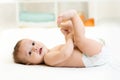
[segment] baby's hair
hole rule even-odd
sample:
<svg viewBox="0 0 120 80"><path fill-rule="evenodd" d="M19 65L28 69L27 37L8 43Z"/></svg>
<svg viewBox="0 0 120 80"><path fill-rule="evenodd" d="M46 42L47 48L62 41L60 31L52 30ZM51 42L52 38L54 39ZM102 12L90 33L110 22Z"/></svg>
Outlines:
<svg viewBox="0 0 120 80"><path fill-rule="evenodd" d="M13 54L13 58L15 63L26 64L26 61L21 59L19 56L20 53L18 52L20 52L19 49L21 45L22 40L19 40L16 44L14 48Z"/></svg>

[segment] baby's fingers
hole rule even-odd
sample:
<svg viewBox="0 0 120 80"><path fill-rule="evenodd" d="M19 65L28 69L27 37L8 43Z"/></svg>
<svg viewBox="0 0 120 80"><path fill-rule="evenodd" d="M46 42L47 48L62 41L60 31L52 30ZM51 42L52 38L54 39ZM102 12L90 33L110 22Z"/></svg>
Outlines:
<svg viewBox="0 0 120 80"><path fill-rule="evenodd" d="M68 32L63 29L61 29L61 33L62 32L64 36L67 36Z"/></svg>

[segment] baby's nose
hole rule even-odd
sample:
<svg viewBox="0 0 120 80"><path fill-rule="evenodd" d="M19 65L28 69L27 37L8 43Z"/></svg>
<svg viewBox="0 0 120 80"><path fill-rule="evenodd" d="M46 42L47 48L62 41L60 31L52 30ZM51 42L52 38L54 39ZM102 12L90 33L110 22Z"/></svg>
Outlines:
<svg viewBox="0 0 120 80"><path fill-rule="evenodd" d="M32 50L35 51L38 49L35 47L33 47Z"/></svg>

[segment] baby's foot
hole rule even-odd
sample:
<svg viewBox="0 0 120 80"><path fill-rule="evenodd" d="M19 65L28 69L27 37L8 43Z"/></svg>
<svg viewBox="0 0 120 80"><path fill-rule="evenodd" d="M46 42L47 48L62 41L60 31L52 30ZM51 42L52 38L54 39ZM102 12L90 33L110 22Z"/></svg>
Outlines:
<svg viewBox="0 0 120 80"><path fill-rule="evenodd" d="M68 21L60 23L59 26L60 27L64 27L68 28L68 27L72 28L73 26L72 21L68 20Z"/></svg>
<svg viewBox="0 0 120 80"><path fill-rule="evenodd" d="M71 10L66 12L65 12L59 15L57 20L57 24L60 25L61 23L72 19L73 16L74 18L74 16L77 12L75 10Z"/></svg>

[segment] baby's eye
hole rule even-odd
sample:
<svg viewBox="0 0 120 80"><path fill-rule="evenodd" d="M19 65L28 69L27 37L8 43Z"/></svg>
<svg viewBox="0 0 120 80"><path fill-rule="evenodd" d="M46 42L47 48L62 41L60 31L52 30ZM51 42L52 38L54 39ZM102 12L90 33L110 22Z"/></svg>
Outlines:
<svg viewBox="0 0 120 80"><path fill-rule="evenodd" d="M34 47L35 43L35 42L33 42L32 44Z"/></svg>
<svg viewBox="0 0 120 80"><path fill-rule="evenodd" d="M29 55L33 54L31 53L33 52L29 52Z"/></svg>

